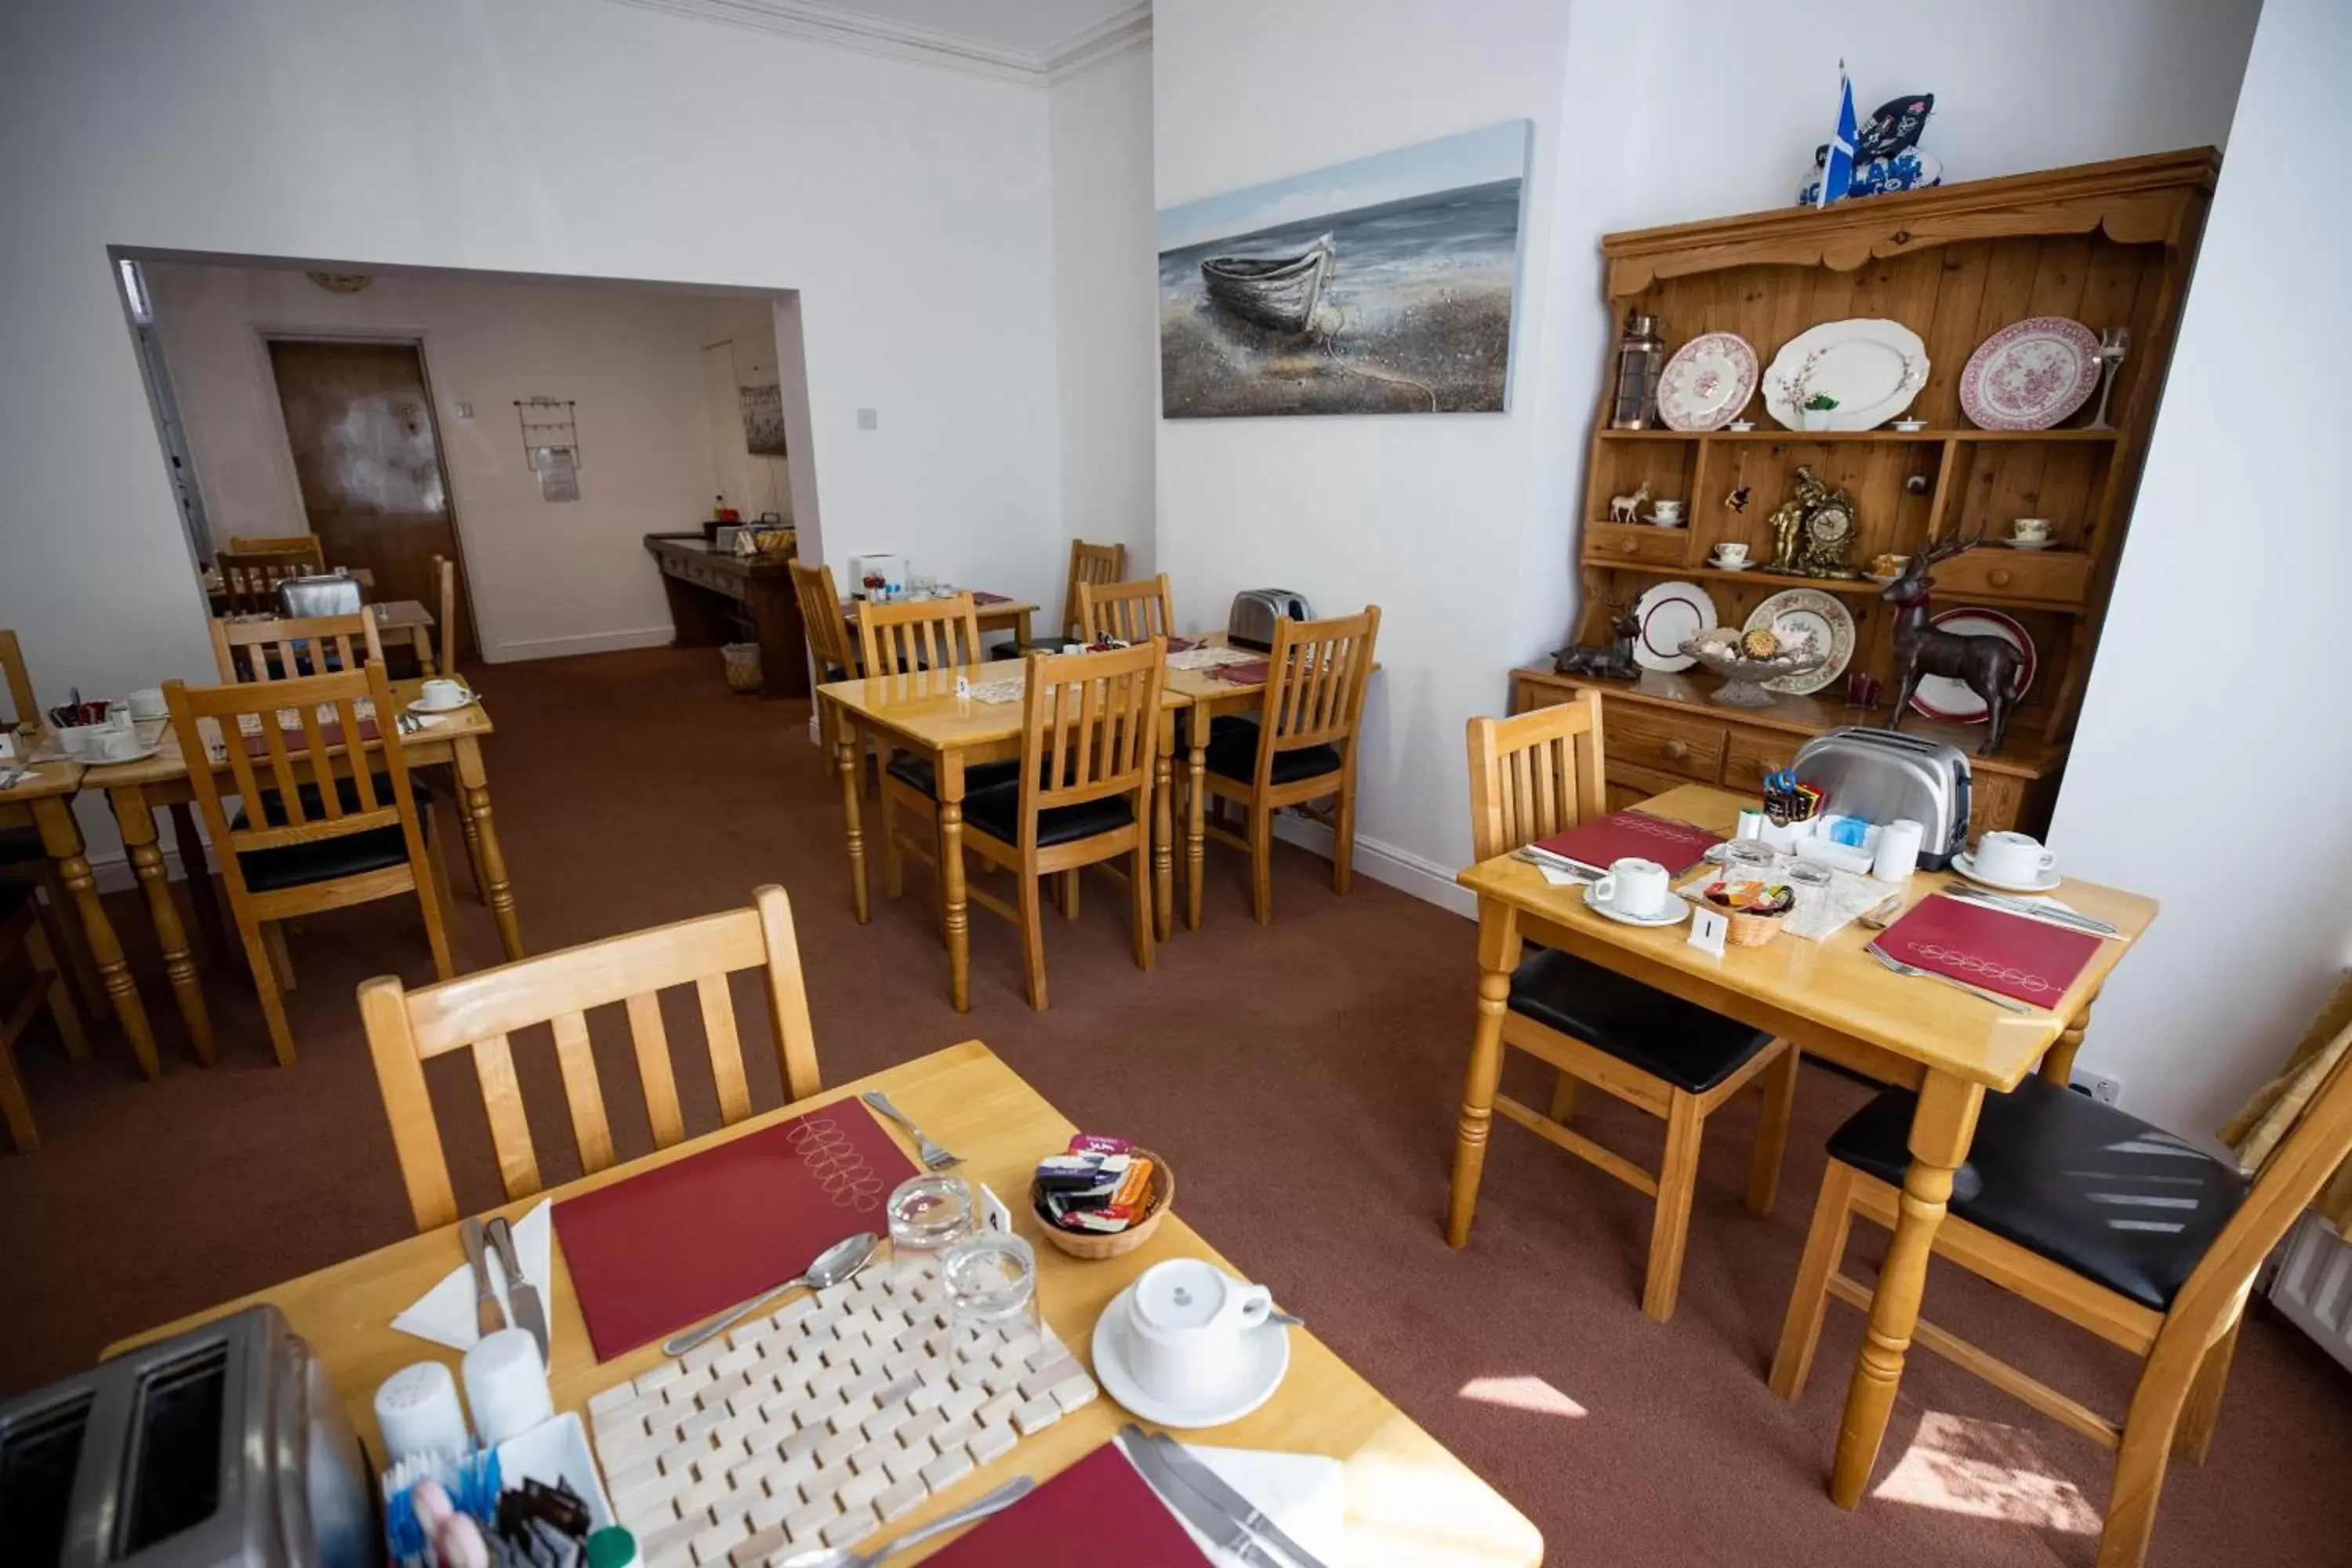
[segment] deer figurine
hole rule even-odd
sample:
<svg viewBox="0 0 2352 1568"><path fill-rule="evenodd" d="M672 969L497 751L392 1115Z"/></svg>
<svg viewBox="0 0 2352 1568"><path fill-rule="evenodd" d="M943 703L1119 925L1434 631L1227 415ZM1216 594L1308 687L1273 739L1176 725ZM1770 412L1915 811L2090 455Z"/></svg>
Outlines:
<svg viewBox="0 0 2352 1568"><path fill-rule="evenodd" d="M1932 542L1912 556L1901 574L1881 591L1880 598L1897 606L1892 638L1898 683L1887 728L1898 728L1919 680L1929 674L1958 679L1988 706L1988 731L1978 755L1997 755L2004 741L2021 660L2020 650L2004 639L1994 636L1950 634L1928 624L1929 571L1937 564L1979 546L1984 535L1980 532Z"/></svg>
<svg viewBox="0 0 2352 1568"><path fill-rule="evenodd" d="M1570 647L1555 653L1555 672L1563 675L1611 679L1636 680L1640 673L1632 653L1634 639L1640 629L1640 621L1630 604L1610 598L1602 601L1612 613L1612 643L1607 646Z"/></svg>

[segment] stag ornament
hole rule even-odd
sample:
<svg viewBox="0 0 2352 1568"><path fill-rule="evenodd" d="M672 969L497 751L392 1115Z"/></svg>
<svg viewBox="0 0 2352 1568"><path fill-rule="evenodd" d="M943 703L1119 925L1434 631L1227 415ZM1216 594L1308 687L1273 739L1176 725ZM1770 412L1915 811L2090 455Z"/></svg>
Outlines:
<svg viewBox="0 0 2352 1568"><path fill-rule="evenodd" d="M1605 646L1570 647L1555 652L1555 672L1562 675L1612 679L1636 680L1640 672L1633 655L1633 640L1640 631L1640 619L1632 605L1610 598L1603 601L1612 613L1612 643Z"/></svg>
<svg viewBox="0 0 2352 1568"><path fill-rule="evenodd" d="M1898 686L1886 728L1898 729L1920 679L1930 674L1958 679L1987 704L1989 730L1978 755L1995 756L2004 742L2021 662L2020 651L2007 640L1994 636L1953 634L1935 628L1928 623L1929 569L1979 545L1984 536L1980 533L1931 542L1913 556L1900 575L1884 588L1879 597L1897 607L1892 637Z"/></svg>

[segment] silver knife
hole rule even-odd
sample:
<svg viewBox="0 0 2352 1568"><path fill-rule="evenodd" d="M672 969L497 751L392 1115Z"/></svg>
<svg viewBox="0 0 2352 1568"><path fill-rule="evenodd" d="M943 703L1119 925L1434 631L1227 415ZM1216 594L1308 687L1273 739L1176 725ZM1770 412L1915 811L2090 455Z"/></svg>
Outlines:
<svg viewBox="0 0 2352 1568"><path fill-rule="evenodd" d="M507 1300L516 1324L530 1333L538 1344L543 1367L547 1363L550 1352L549 1331L542 1302L535 1287L529 1280L520 1266L509 1223L502 1215L490 1220L486 1226L487 1238L498 1255L508 1283Z"/></svg>
<svg viewBox="0 0 2352 1568"><path fill-rule="evenodd" d="M2101 936L2120 936L2119 928L2106 921L2073 910L1968 888L1954 887L1944 889L1946 895L2032 919L2073 928Z"/></svg>
<svg viewBox="0 0 2352 1568"><path fill-rule="evenodd" d="M491 1281L485 1248L485 1233L481 1221L468 1216L460 1224L460 1241L472 1271L476 1288L478 1332L485 1336L508 1327L507 1318L497 1299Z"/></svg>
<svg viewBox="0 0 2352 1568"><path fill-rule="evenodd" d="M1152 1435L1129 1422L1121 1432L1124 1446L1149 1479L1194 1525L1255 1565L1266 1560L1256 1542L1268 1542L1297 1568L1326 1567L1180 1443L1163 1434Z"/></svg>

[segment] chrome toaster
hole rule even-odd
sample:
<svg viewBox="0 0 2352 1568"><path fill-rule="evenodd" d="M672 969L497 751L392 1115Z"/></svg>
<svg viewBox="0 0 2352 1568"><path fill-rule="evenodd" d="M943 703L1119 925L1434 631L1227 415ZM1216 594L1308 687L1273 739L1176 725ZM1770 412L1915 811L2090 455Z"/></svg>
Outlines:
<svg viewBox="0 0 2352 1568"><path fill-rule="evenodd" d="M126 1353L37 1392L0 1403L0 1562L66 1568L375 1568L384 1557L373 1476L323 1370L276 1308L265 1303Z"/></svg>
<svg viewBox="0 0 2352 1568"><path fill-rule="evenodd" d="M1285 618L1299 621L1312 620L1313 613L1304 596L1289 589L1247 589L1236 594L1232 605L1227 633L1229 642L1266 650L1273 646L1276 622Z"/></svg>
<svg viewBox="0 0 2352 1568"><path fill-rule="evenodd" d="M1881 824L1900 818L1917 820L1925 827L1919 863L1930 869L1943 869L1967 846L1971 809L1971 776L1969 757L1952 745L1886 729L1850 726L1809 740L1797 752L1790 766L1801 782L1819 786L1825 792L1824 811Z"/></svg>
<svg viewBox="0 0 2352 1568"><path fill-rule="evenodd" d="M359 583L341 572L282 579L276 587L282 614L290 619L357 614L362 605Z"/></svg>

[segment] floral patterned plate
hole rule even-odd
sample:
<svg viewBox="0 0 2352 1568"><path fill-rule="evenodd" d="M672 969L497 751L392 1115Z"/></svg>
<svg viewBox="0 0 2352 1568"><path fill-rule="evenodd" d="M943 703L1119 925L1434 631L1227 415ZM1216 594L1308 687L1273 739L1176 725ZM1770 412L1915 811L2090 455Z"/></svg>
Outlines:
<svg viewBox="0 0 2352 1568"><path fill-rule="evenodd" d="M1755 391L1759 374L1759 359L1752 346L1734 332L1706 332L1684 344L1666 363L1657 387L1657 407L1664 423L1673 430L1702 432L1718 430L1739 415Z"/></svg>
<svg viewBox="0 0 2352 1568"><path fill-rule="evenodd" d="M2000 430L2044 430L2057 426L2081 407L2095 389L2099 371L2098 337L2079 322L2060 317L2035 317L2013 323L1994 333L1972 353L1958 379L1962 411L1979 428Z"/></svg>
<svg viewBox="0 0 2352 1568"><path fill-rule="evenodd" d="M1832 431L1866 431L1905 413L1928 377L1930 363L1922 339L1900 322L1885 319L1854 318L1819 324L1782 346L1762 378L1767 412L1786 429L1805 429L1804 404L1815 395L1835 400L1818 427Z"/></svg>

